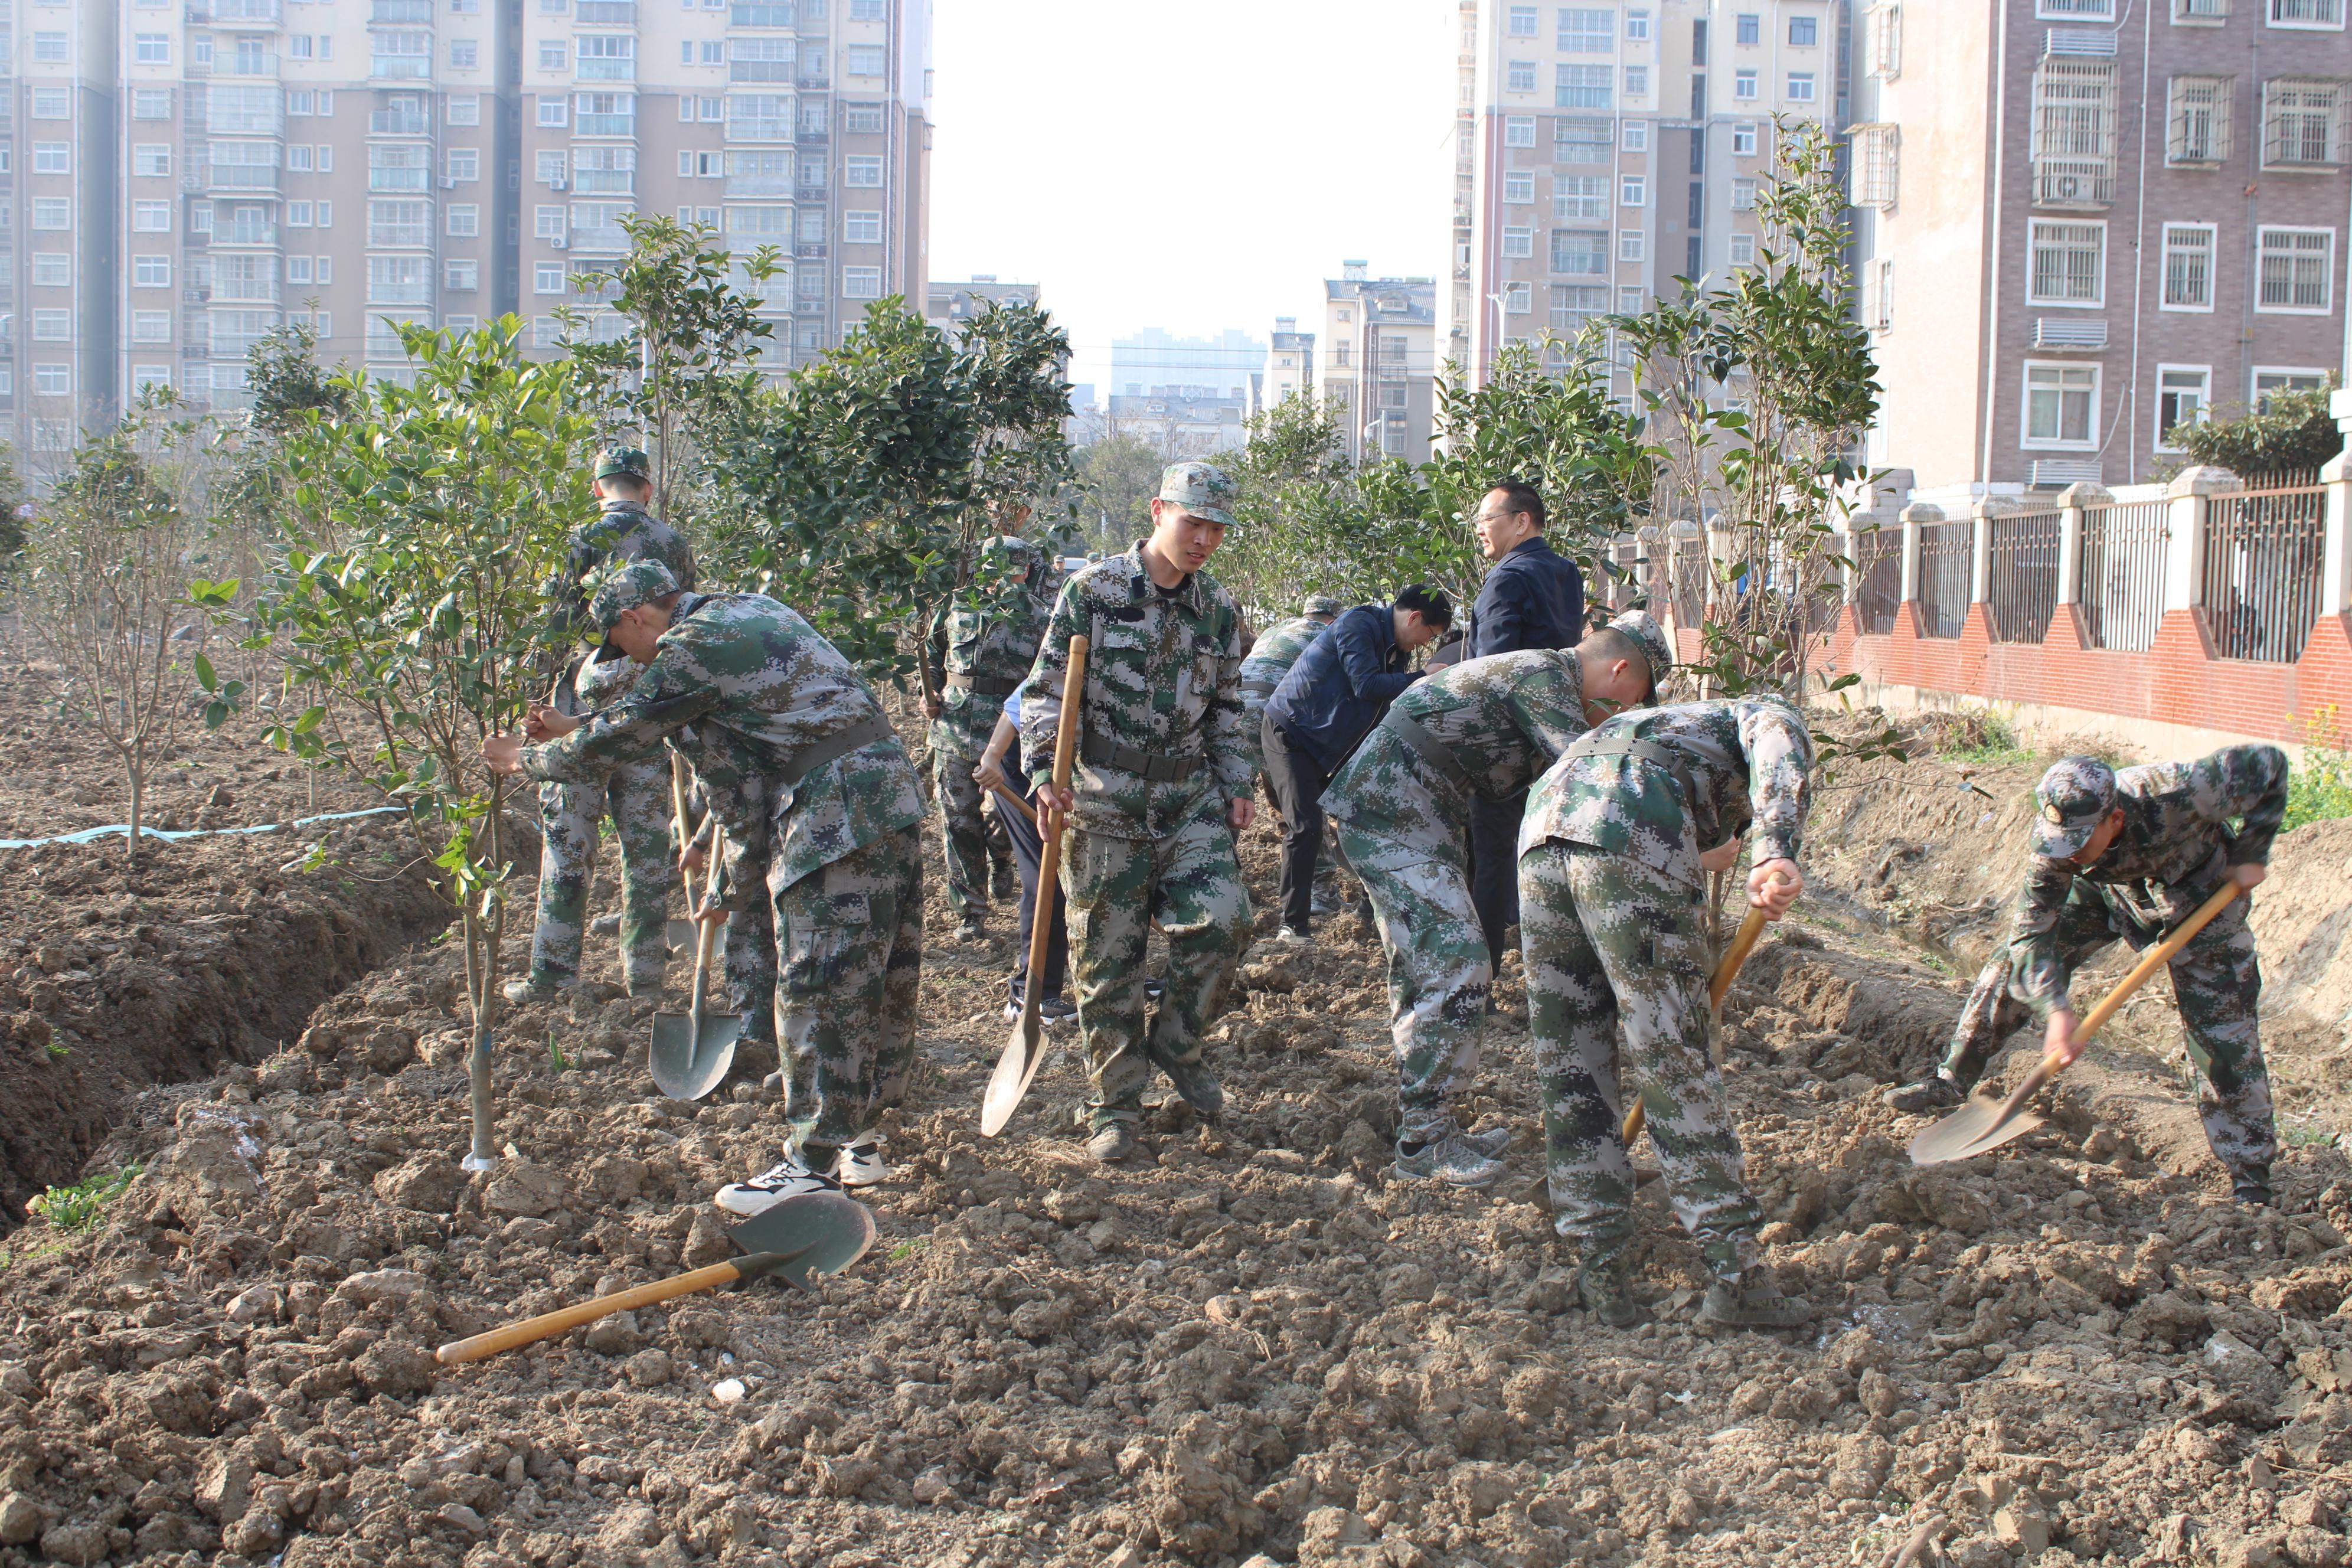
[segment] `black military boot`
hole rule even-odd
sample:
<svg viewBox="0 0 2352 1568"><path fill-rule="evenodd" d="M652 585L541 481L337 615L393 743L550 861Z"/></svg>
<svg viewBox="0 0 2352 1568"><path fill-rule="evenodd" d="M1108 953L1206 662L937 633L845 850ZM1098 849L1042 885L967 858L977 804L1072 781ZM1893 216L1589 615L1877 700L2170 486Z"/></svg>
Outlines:
<svg viewBox="0 0 2352 1568"><path fill-rule="evenodd" d="M2270 1172L2267 1164L2248 1164L2232 1170L2233 1197L2237 1203L2252 1206L2270 1206L2273 1201L2270 1180Z"/></svg>
<svg viewBox="0 0 2352 1568"><path fill-rule="evenodd" d="M1612 1258L1581 1267L1578 1274L1577 1284L1580 1304L1607 1327L1631 1329L1649 1321L1649 1314L1632 1293L1629 1259L1622 1251Z"/></svg>

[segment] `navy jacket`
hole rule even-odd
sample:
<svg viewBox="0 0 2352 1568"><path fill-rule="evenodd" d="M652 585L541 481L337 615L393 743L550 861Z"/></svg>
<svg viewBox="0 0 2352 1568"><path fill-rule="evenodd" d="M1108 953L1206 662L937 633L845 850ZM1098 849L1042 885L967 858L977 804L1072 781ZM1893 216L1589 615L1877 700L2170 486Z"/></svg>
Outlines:
<svg viewBox="0 0 2352 1568"><path fill-rule="evenodd" d="M1512 651L1573 647L1582 638L1585 592L1576 563L1558 555L1539 534L1517 545L1489 569L1472 610L1472 656L1479 658Z"/></svg>
<svg viewBox="0 0 2352 1568"><path fill-rule="evenodd" d="M1392 700L1420 677L1406 668L1410 656L1396 644L1391 605L1365 604L1349 610L1324 630L1294 664L1267 703L1266 717L1279 727L1289 742L1316 762L1327 775L1335 771L1381 717Z"/></svg>

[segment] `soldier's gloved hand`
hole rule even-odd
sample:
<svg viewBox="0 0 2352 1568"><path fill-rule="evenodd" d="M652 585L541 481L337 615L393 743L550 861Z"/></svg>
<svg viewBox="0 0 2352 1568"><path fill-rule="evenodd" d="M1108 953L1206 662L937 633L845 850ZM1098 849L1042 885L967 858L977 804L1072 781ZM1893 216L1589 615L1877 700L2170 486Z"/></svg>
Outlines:
<svg viewBox="0 0 2352 1568"><path fill-rule="evenodd" d="M1785 858L1773 858L1752 868L1748 883L1748 902L1751 906L1764 910L1768 921L1777 921L1783 917L1803 889L1804 880L1794 862Z"/></svg>
<svg viewBox="0 0 2352 1568"><path fill-rule="evenodd" d="M2228 874L2231 880L2242 890L2251 891L2266 879L2266 866L2257 863L2247 863L2231 867Z"/></svg>
<svg viewBox="0 0 2352 1568"><path fill-rule="evenodd" d="M1728 870L1736 863L1742 847L1742 840L1735 836L1723 844L1701 853L1699 858L1702 868L1712 875Z"/></svg>
<svg viewBox="0 0 2352 1568"><path fill-rule="evenodd" d="M2045 1053L2057 1055L2062 1067L2072 1065L2081 1055L2085 1043L2076 1037L2077 1017L2070 1009L2062 1007L2052 1013L2045 1030Z"/></svg>

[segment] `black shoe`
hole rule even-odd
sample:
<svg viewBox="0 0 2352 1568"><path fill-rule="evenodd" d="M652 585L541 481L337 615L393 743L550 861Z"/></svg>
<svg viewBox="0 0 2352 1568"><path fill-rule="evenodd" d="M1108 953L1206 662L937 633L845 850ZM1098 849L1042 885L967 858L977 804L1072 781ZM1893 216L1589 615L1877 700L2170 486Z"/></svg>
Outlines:
<svg viewBox="0 0 2352 1568"><path fill-rule="evenodd" d="M1939 1073L1886 1090L1883 1096L1883 1102L1893 1110L1908 1114L1925 1114L1958 1106L1966 1099L1965 1092L1954 1080Z"/></svg>
<svg viewBox="0 0 2352 1568"><path fill-rule="evenodd" d="M1018 883L1010 863L998 862L992 867L991 886L992 899L1001 903L1011 903L1018 895Z"/></svg>
<svg viewBox="0 0 2352 1568"><path fill-rule="evenodd" d="M1040 1002L1040 1017L1048 1027L1055 1026L1067 1023L1076 1018L1077 1011L1073 1003L1059 995L1048 995Z"/></svg>
<svg viewBox="0 0 2352 1568"><path fill-rule="evenodd" d="M1137 1150L1136 1120L1133 1115L1109 1111L1096 1111L1092 1118L1092 1131L1088 1145L1088 1153L1097 1163L1113 1163L1128 1158Z"/></svg>
<svg viewBox="0 0 2352 1568"><path fill-rule="evenodd" d="M2273 1205L2273 1197L2269 1179L2270 1173L2268 1165L2249 1165L2232 1173L2234 1200L2240 1204L2253 1206L2268 1206Z"/></svg>

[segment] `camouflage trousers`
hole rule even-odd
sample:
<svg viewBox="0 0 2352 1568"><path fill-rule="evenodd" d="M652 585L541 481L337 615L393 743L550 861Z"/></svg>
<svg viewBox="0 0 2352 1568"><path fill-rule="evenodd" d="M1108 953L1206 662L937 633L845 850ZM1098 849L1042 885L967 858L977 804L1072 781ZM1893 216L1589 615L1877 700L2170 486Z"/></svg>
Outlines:
<svg viewBox="0 0 2352 1568"><path fill-rule="evenodd" d="M2245 900L2235 900L2195 936L2168 964L2189 1057L2200 1075L2200 1111L2209 1142L2218 1161L2234 1175L2252 1174L2264 1181L2277 1148L2271 1090L2261 1047L2257 1014L2261 978ZM2011 1035L2032 1020L2032 1010L2020 994L2015 973L2020 955L2012 944L1993 952L1968 995L1943 1065L1963 1088L1973 1087ZM2063 984L2116 939L2143 950L2161 939L2114 907L2097 887L2077 880L2053 930Z"/></svg>
<svg viewBox="0 0 2352 1568"><path fill-rule="evenodd" d="M618 831L622 893L620 943L625 976L631 985L658 984L667 961L667 923L669 895L677 887L667 762L658 760L621 765L598 783L576 784L547 783L539 787L543 845L530 977L540 984L570 985L579 983L588 900L598 858L600 822L609 814Z"/></svg>
<svg viewBox="0 0 2352 1568"><path fill-rule="evenodd" d="M1762 1214L1744 1178L1744 1159L1708 1050L1708 976L1700 894L1633 858L1549 840L1528 848L1520 857L1518 895L1535 1058L1543 1098L1549 1191L1558 1229L1590 1268L1617 1256L1632 1240L1633 1171L1621 1130L1626 1108L1620 1069L1631 1068L1675 1211L1718 1277L1729 1278L1755 1263Z"/></svg>
<svg viewBox="0 0 2352 1568"><path fill-rule="evenodd" d="M941 747L935 741L932 754L937 795L940 805L950 908L961 920L976 917L989 907L992 867L998 868L999 884L1011 881L1011 844L1000 819L982 809L986 794L971 775L979 757Z"/></svg>
<svg viewBox="0 0 2352 1568"><path fill-rule="evenodd" d="M1202 1035L1250 932L1251 910L1236 860L1233 837L1216 802L1211 802L1173 833L1160 840L1118 837L1073 829L1062 869L1076 1010L1085 1045L1093 1110L1137 1112L1154 1063L1189 1067L1200 1061ZM1147 940L1155 919L1168 940L1169 965L1165 994L1146 1034L1144 983Z"/></svg>
<svg viewBox="0 0 2352 1568"><path fill-rule="evenodd" d="M744 908L729 912L720 956L721 976L729 1006L742 1016L744 1040L772 1044L776 1041L775 1004L778 973L773 907L767 899L753 899ZM745 873L765 881L767 868L764 857L746 863Z"/></svg>
<svg viewBox="0 0 2352 1568"><path fill-rule="evenodd" d="M922 946L923 871L919 830L912 826L881 837L782 887L771 886L776 945L775 1018L787 1082L786 1113L792 1148L823 1152L859 1140L884 1109L902 1101L911 1070Z"/></svg>
<svg viewBox="0 0 2352 1568"><path fill-rule="evenodd" d="M1459 843L1444 852L1381 837L1338 821L1338 841L1374 908L1386 955L1392 1037L1398 1065L1401 1142L1438 1142L1457 1129L1451 1096L1477 1069L1481 1058L1481 1026L1493 979L1487 947L1474 903L1467 856Z"/></svg>

